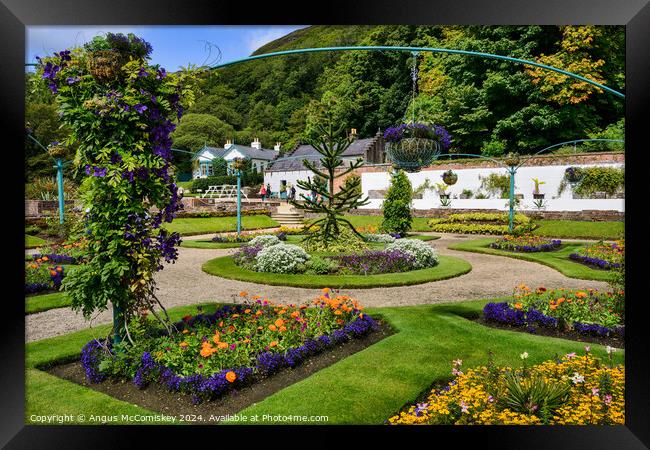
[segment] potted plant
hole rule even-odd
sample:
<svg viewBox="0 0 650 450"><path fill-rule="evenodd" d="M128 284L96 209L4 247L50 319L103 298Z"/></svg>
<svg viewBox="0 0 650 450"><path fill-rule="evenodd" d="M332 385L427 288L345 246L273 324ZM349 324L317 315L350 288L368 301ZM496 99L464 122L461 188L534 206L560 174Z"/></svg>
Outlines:
<svg viewBox="0 0 650 450"><path fill-rule="evenodd" d="M49 145L47 150L50 155L55 158L62 158L67 155L67 148L58 142L56 141L54 142L53 142Z"/></svg>
<svg viewBox="0 0 650 450"><path fill-rule="evenodd" d="M508 154L507 154L504 160L504 163L508 166L512 167L517 166L519 165L521 160L519 155L515 153L510 153Z"/></svg>
<svg viewBox="0 0 650 450"><path fill-rule="evenodd" d="M450 185L448 186L454 185L457 181L459 176L450 169L446 171L441 175L441 176L445 184Z"/></svg>
<svg viewBox="0 0 650 450"><path fill-rule="evenodd" d="M539 192L539 186L546 183L542 181L541 181L537 178L532 178L532 179L535 184L535 188L533 194L534 199L544 199L545 194Z"/></svg>
<svg viewBox="0 0 650 450"><path fill-rule="evenodd" d="M435 185L437 193L438 193L441 200L449 200L450 196L450 195L447 191L448 186L444 183L436 183Z"/></svg>
<svg viewBox="0 0 650 450"><path fill-rule="evenodd" d="M448 149L451 143L451 136L442 126L419 123L405 123L394 127L389 127L384 134L386 142L386 152L393 165L408 172L416 172L436 159L442 150Z"/></svg>

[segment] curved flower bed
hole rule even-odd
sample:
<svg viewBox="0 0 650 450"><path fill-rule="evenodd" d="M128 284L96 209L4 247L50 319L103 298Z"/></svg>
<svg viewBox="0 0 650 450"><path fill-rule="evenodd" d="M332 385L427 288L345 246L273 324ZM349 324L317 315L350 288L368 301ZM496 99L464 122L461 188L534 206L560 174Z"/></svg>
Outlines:
<svg viewBox="0 0 650 450"><path fill-rule="evenodd" d="M624 262L625 254L625 249L624 240L620 240L610 244L606 244L601 241L597 243L588 245L582 248L577 252L569 255L569 258L580 263L596 267L607 270L616 269L620 268Z"/></svg>
<svg viewBox="0 0 650 450"><path fill-rule="evenodd" d="M564 331L574 331L584 335L597 336L617 336L623 339L625 334L624 319L624 302L623 293L601 293L595 290L579 291L574 291L562 289L550 290L539 288L533 292L526 285L521 285L517 289L513 300L509 302L491 303L486 304L483 311L484 320L515 327L525 327L530 332L535 332L535 326L551 329L558 329Z"/></svg>
<svg viewBox="0 0 650 450"><path fill-rule="evenodd" d="M58 290L60 288L62 281L65 276L65 269L62 265L50 266L46 263L50 262L47 255L37 259L33 262L27 263L25 267L25 294L33 294L46 291Z"/></svg>
<svg viewBox="0 0 650 450"><path fill-rule="evenodd" d="M347 296L332 296L329 289L324 289L324 293L310 305L289 305L275 304L255 296L245 303L221 308L213 314L190 316L175 324L171 333L158 332L119 353L113 353L110 344L95 340L88 342L82 352L82 363L89 381L96 383L108 378L129 379L140 389L151 383L160 383L172 391L191 394L195 403L216 398L235 388L239 388L286 367L294 367L309 357L354 338L363 336L377 328L376 321L362 312L363 307ZM243 291L241 297L248 297Z"/></svg>
<svg viewBox="0 0 650 450"><path fill-rule="evenodd" d="M561 240L551 239L530 235L524 235L520 236L506 235L489 245L489 247L496 249L518 252L543 252L557 250L561 245Z"/></svg>
<svg viewBox="0 0 650 450"><path fill-rule="evenodd" d="M519 425L623 425L625 420L624 407L625 370L622 365L612 366L610 349L610 361L607 366L598 358L589 353L589 347L585 347L586 353L583 357L574 353L530 367L526 367L527 352L520 355L524 366L520 368L496 367L492 364L461 371L462 360L453 361L452 374L457 377L445 387L433 390L425 401L412 406L387 420L387 424Z"/></svg>

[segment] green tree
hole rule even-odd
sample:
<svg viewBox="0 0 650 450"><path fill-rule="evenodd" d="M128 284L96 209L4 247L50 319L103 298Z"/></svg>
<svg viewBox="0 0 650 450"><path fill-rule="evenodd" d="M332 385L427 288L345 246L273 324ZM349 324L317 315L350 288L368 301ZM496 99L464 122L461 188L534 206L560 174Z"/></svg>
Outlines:
<svg viewBox="0 0 650 450"><path fill-rule="evenodd" d="M292 199L291 205L307 212L324 216L311 223L308 228L319 227L312 233L307 235L306 240L315 239L327 243L336 241L341 231L341 224L347 226L358 236L363 239L350 222L342 216L350 210L369 203L367 198L361 200L360 186L361 178L353 178L347 183L343 184L338 192L335 192L334 185L336 179L348 175L363 164L363 160L359 157L355 162L350 161L347 168L336 174L337 168L343 164L341 156L353 141L346 135L344 127L334 128L332 116L328 111L326 115L326 122L318 127L319 135L309 142L321 156L320 165L307 159L303 160L304 166L314 173L314 179L298 180L296 184L301 188L309 192L314 192L321 197L314 199L310 196L301 195L302 203Z"/></svg>
<svg viewBox="0 0 650 450"><path fill-rule="evenodd" d="M404 234L410 230L413 218L411 208L413 192L411 183L404 171L400 170L392 175L391 179L391 183L382 205L383 215L383 220L381 225L381 229L386 232Z"/></svg>
<svg viewBox="0 0 650 450"><path fill-rule="evenodd" d="M228 165L227 161L223 158L216 158L212 160L213 174L213 176L224 176L228 174Z"/></svg>

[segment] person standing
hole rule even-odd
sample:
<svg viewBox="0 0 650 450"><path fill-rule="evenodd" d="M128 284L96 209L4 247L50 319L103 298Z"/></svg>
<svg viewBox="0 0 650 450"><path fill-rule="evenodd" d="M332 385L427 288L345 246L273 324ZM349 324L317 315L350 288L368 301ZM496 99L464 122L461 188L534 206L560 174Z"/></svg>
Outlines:
<svg viewBox="0 0 650 450"><path fill-rule="evenodd" d="M292 185L290 195L291 200L294 201L295 201L296 191L295 186Z"/></svg>
<svg viewBox="0 0 650 450"><path fill-rule="evenodd" d="M261 199L263 203L264 201L266 196L267 190L266 192L266 187L262 184L261 188L260 189L259 194L261 195Z"/></svg>
<svg viewBox="0 0 650 450"><path fill-rule="evenodd" d="M267 197L270 201L272 193L270 183L267 183L266 190Z"/></svg>

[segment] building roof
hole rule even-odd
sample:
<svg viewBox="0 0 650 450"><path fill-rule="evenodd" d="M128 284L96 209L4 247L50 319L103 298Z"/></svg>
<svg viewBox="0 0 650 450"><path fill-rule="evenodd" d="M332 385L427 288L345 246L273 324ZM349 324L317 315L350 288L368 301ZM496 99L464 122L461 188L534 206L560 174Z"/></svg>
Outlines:
<svg viewBox="0 0 650 450"><path fill-rule="evenodd" d="M267 169L271 171L281 171L304 170L306 169L303 164L304 159L316 162L317 167L321 167L320 160L321 156L312 145L303 144L298 146L293 152L285 157L280 158L272 163ZM369 138L365 139L358 139L352 142L348 148L343 152L342 157L363 157L366 149L374 140L374 138Z"/></svg>
<svg viewBox="0 0 650 450"><path fill-rule="evenodd" d="M252 147L236 144L234 144L227 148L218 148L205 146L196 152L192 159L195 160L199 158L206 150L213 158L222 158L227 155L230 151L234 149L246 156L252 159L270 161L274 159L278 156L279 152L275 150L263 149L259 149Z"/></svg>

